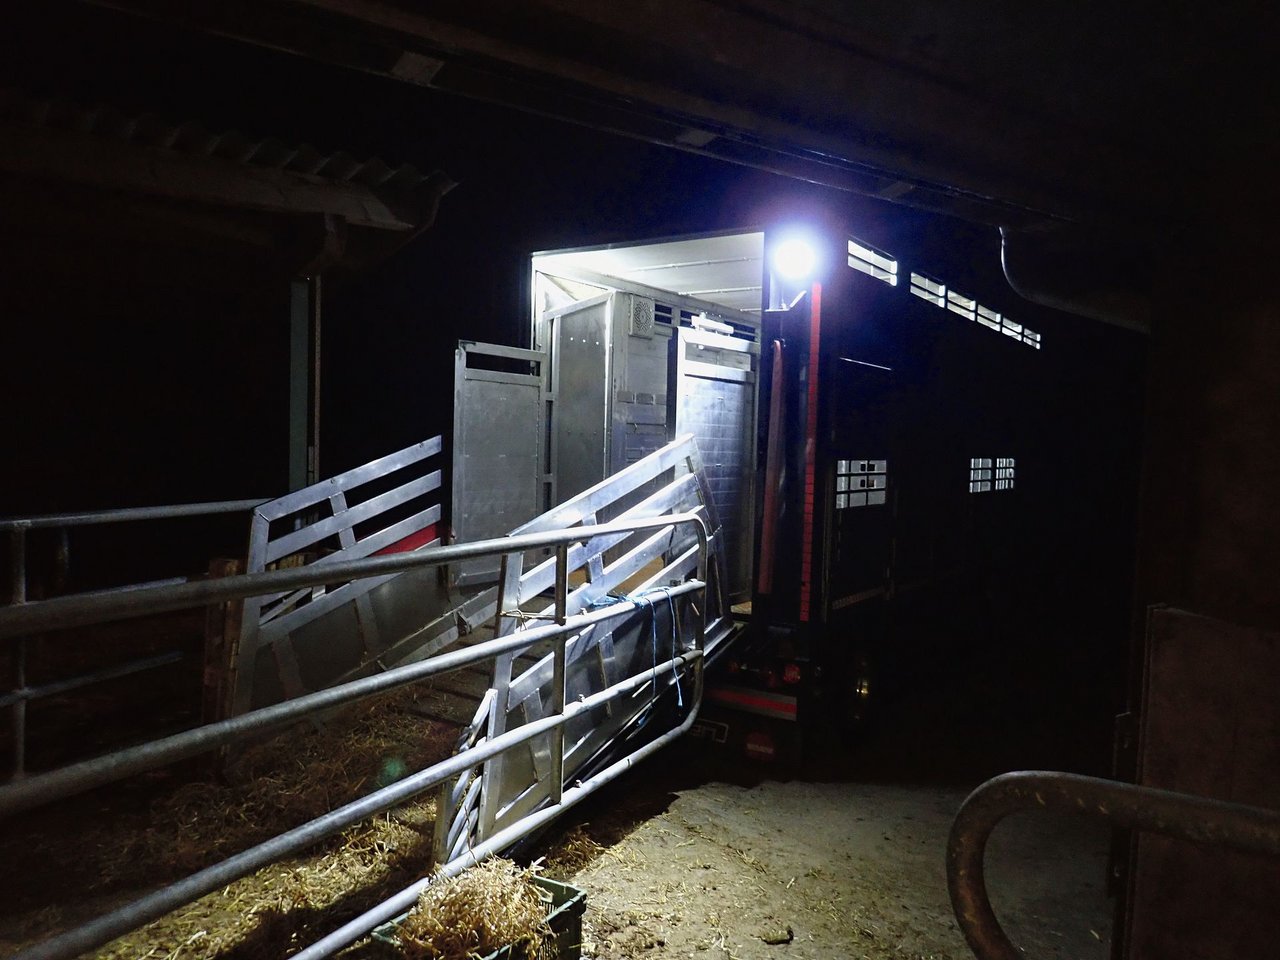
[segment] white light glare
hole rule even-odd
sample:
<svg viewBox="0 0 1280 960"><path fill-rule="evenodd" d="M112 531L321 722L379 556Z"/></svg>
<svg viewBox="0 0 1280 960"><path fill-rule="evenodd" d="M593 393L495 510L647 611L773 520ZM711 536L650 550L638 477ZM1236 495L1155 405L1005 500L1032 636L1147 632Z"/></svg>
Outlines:
<svg viewBox="0 0 1280 960"><path fill-rule="evenodd" d="M808 278L815 270L817 259L816 252L812 244L800 237L793 237L781 241L773 250L772 261L775 272L782 278L789 281L798 281Z"/></svg>

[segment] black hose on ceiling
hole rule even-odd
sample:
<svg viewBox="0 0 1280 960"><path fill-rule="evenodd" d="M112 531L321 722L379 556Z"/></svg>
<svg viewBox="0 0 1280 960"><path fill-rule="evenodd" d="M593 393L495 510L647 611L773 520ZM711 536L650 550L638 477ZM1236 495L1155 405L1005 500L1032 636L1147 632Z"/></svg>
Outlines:
<svg viewBox="0 0 1280 960"><path fill-rule="evenodd" d="M1138 240L1105 238L1081 229L1066 227L1046 232L1019 232L1001 227L1002 247L1001 259L1005 277L1015 292L1031 302L1146 334L1151 330L1151 271L1149 251Z"/></svg>

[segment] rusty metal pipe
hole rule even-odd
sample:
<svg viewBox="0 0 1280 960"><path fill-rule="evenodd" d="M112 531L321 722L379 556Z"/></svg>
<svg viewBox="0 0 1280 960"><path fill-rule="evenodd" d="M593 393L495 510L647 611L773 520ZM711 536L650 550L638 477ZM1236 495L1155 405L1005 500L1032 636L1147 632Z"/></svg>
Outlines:
<svg viewBox="0 0 1280 960"><path fill-rule="evenodd" d="M1146 831L1198 843L1280 856L1280 812L1097 778L1057 772L1025 771L1003 774L982 784L965 800L951 828L947 853L947 880L953 909L970 949L979 960L1025 960L1025 954L1011 943L993 912L986 886L983 860L987 842L996 825L1008 815L1029 809L1083 815L1117 826Z"/></svg>

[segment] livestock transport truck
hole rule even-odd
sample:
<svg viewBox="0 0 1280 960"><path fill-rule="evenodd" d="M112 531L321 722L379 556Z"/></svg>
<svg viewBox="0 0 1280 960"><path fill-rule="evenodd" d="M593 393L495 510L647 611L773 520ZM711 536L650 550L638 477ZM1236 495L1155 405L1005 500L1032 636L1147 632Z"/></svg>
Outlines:
<svg viewBox="0 0 1280 960"><path fill-rule="evenodd" d="M1035 307L1008 316L974 291L952 288L943 275L835 228L784 224L762 229L539 253L532 257L530 347L462 342L456 353L453 503L454 536L463 541L501 535L684 434L695 435L711 493L737 631L710 659L706 710L694 733L770 759L808 734L840 732L863 717L895 651L887 624L896 604L935 601L958 576L1014 549L1035 506L1025 487L1046 471L1038 446L1041 334L1022 323ZM458 575L465 584L493 579L497 567L473 563Z"/></svg>

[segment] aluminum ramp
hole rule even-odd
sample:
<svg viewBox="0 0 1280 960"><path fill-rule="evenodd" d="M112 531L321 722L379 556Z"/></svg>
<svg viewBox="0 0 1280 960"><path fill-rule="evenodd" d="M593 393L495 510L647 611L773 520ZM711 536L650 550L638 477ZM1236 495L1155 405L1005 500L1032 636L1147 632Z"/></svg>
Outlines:
<svg viewBox="0 0 1280 960"><path fill-rule="evenodd" d="M604 521L621 523L682 513L697 514L709 532L704 570L700 570L697 533L673 527L598 537L570 546L563 555L567 572L578 584L557 600L547 593L555 587L556 557L541 560L516 553L505 556L499 586L477 598L478 613L492 615L496 636L505 636L625 598L643 600L628 616L584 630L568 639L562 666L551 652L530 663L528 657L501 656L495 661L489 686L478 693L477 708L458 742L457 754L555 712L564 700L583 700L700 644L705 656L726 640L733 628L722 574L721 539L695 440L686 435L518 529L512 535L563 530ZM628 696L579 715L564 729L563 744L551 733L474 767L441 789L434 854L438 863L448 863L557 799L561 790L593 766L681 723L694 699L693 683L700 683L700 666L696 677L677 670L660 675ZM671 597L664 590L702 575L707 585L703 593Z"/></svg>

